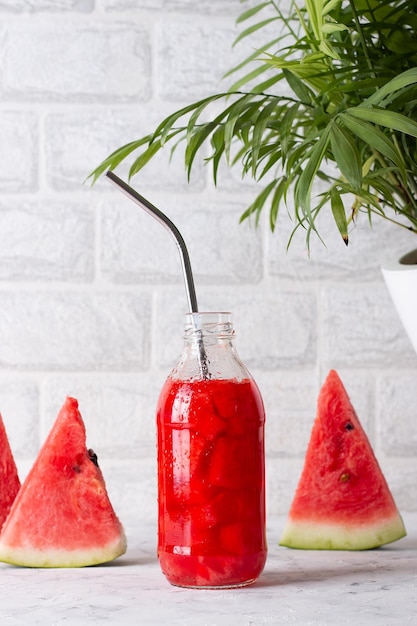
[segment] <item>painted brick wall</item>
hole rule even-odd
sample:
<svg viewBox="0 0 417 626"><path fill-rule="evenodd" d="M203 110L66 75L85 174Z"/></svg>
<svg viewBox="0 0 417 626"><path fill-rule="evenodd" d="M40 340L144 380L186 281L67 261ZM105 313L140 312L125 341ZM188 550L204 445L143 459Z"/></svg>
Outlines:
<svg viewBox="0 0 417 626"><path fill-rule="evenodd" d="M23 478L67 394L77 396L88 429L88 444L97 451L112 497L120 516L156 517L156 486L154 409L158 392L180 350L186 300L177 249L169 234L103 179L92 189L82 181L111 150L152 130L165 114L222 87L221 76L245 50L231 51L241 4L234 0L0 0L0 410ZM309 259L301 236L286 253L290 225L284 214L278 233L271 235L265 218L257 229L250 223L239 225L237 220L255 192L254 184L240 181L240 173L223 169L218 189L214 190L209 171L199 163L188 186L179 153L169 167L167 154L157 158L133 184L171 217L183 234L189 247L201 309L230 309L234 314L239 352L257 380L267 408L268 512L286 513L296 485L315 412L318 389L329 369L336 366L345 382L401 509L417 509L417 359L401 327L378 270L387 253L394 255L415 245L410 234L390 231L385 224L357 224L348 249L336 238L332 221L322 223L327 247L316 241Z"/></svg>

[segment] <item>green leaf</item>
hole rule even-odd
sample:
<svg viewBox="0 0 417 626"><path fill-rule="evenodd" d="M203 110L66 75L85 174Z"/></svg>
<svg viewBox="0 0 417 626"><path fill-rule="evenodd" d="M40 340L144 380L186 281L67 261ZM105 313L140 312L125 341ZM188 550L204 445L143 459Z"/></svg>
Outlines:
<svg viewBox="0 0 417 626"><path fill-rule="evenodd" d="M223 78L226 78L237 71L238 71L250 63L254 61L259 62L260 56L265 52L272 47L276 47L280 40L282 40L282 37L278 37L261 46L257 48L246 58L237 65L232 68L226 72L223 76Z"/></svg>
<svg viewBox="0 0 417 626"><path fill-rule="evenodd" d="M398 91L410 85L417 83L417 68L415 67L403 72L389 81L363 103L363 107L367 107L380 104L385 97L396 91Z"/></svg>
<svg viewBox="0 0 417 626"><path fill-rule="evenodd" d="M259 154L262 145L264 132L270 120L272 113L277 108L277 98L272 96L270 101L263 109L256 120L253 131L252 148L252 170L253 176L255 176Z"/></svg>
<svg viewBox="0 0 417 626"><path fill-rule="evenodd" d="M396 191L396 187L390 182L389 172L386 172L386 176L381 176L378 171L369 174L364 180L364 185L376 191L379 197L384 197L383 204L391 205L397 211L397 203L395 199L394 195ZM378 201L379 208L382 202Z"/></svg>
<svg viewBox="0 0 417 626"><path fill-rule="evenodd" d="M266 92L274 85L284 79L282 74L278 74L270 76L264 81L255 86L251 89L251 93L258 94L260 95Z"/></svg>
<svg viewBox="0 0 417 626"><path fill-rule="evenodd" d="M328 23L323 24L321 28L322 33L328 34L332 34L335 32L339 32L343 31L348 30L346 26L347 25L330 22L326 22Z"/></svg>
<svg viewBox="0 0 417 626"><path fill-rule="evenodd" d="M271 147L271 153L267 159L265 164L260 174L257 179L258 180L262 179L274 165L276 165L282 157L282 153L278 146Z"/></svg>
<svg viewBox="0 0 417 626"><path fill-rule="evenodd" d="M348 227L344 205L340 194L334 186L330 192L330 198L332 213L336 224L345 244L348 245L349 240L348 233Z"/></svg>
<svg viewBox="0 0 417 626"><path fill-rule="evenodd" d="M236 21L237 24L242 22L250 18L254 15L261 11L265 7L270 5L270 4L269 0L268 2L264 2L251 8L240 14Z"/></svg>
<svg viewBox="0 0 417 626"><path fill-rule="evenodd" d="M153 135L155 137L160 137L162 146L165 142L170 132L176 122L181 118L197 109L201 109L210 104L220 99L226 98L229 94L227 93L222 93L210 96L182 108L165 118L157 127Z"/></svg>
<svg viewBox="0 0 417 626"><path fill-rule="evenodd" d="M133 163L129 171L129 179L133 176L145 166L155 155L162 147L160 140L157 140L152 143L149 146Z"/></svg>
<svg viewBox="0 0 417 626"><path fill-rule="evenodd" d="M404 180L406 173L403 160L400 154L391 140L377 127L365 121L350 115L350 110L339 115L340 122L355 134L364 142L387 158L398 167Z"/></svg>
<svg viewBox="0 0 417 626"><path fill-rule="evenodd" d="M226 158L229 162L230 156L231 143L235 133L235 129L237 122L243 120L245 111L247 111L248 107L252 103L253 97L250 93L242 97L229 107L228 117L225 123L224 138Z"/></svg>
<svg viewBox="0 0 417 626"><path fill-rule="evenodd" d="M271 69L266 65L261 65L243 76L231 85L229 92L230 93L236 92L240 90L242 86L254 80L264 73L269 71Z"/></svg>
<svg viewBox="0 0 417 626"><path fill-rule="evenodd" d="M149 145L147 149L134 161L130 168L129 173L129 180L142 169L155 155L158 151L164 147L164 144L158 139L153 141ZM180 128L171 132L171 133L168 137L168 141L180 134L183 133L184 129ZM171 154L175 147L171 150Z"/></svg>
<svg viewBox="0 0 417 626"><path fill-rule="evenodd" d="M281 149L282 151L283 161L285 162L287 153L290 145L290 142L293 137L293 128L297 127L297 123L296 118L302 105L297 102L289 108L287 107L283 116L281 119L280 130Z"/></svg>
<svg viewBox="0 0 417 626"><path fill-rule="evenodd" d="M288 184L288 180L284 177L279 180L271 201L270 210L270 228L272 232L274 232L276 224L278 217L279 209L282 201L285 196L287 190Z"/></svg>
<svg viewBox="0 0 417 626"><path fill-rule="evenodd" d="M131 142L119 148L112 153L96 168L88 175L84 182L91 178L92 179L91 184L94 185L98 178L104 173L109 170L113 170L134 151L143 145L148 144L151 140L152 136L148 135L139 140Z"/></svg>
<svg viewBox="0 0 417 626"><path fill-rule="evenodd" d="M194 130L198 120L200 116L207 106L209 104L206 102L195 108L190 117L187 126L186 137L187 143L191 138Z"/></svg>
<svg viewBox="0 0 417 626"><path fill-rule="evenodd" d="M333 47L328 40L324 39L320 40L319 49L324 54L329 57L335 60L340 60L340 56Z"/></svg>
<svg viewBox="0 0 417 626"><path fill-rule="evenodd" d="M335 9L341 4L341 0L329 0L328 2L324 1L323 4L322 12L323 16L327 15L327 14Z"/></svg>
<svg viewBox="0 0 417 626"><path fill-rule="evenodd" d="M297 182L295 188L296 209L300 206L309 225L315 229L314 224L314 220L312 216L310 207L312 186L317 172L322 162L330 140L328 127L321 134L315 144L308 158L306 165Z"/></svg>
<svg viewBox="0 0 417 626"><path fill-rule="evenodd" d="M359 118L390 129L410 135L417 138L417 123L406 116L400 113L395 112L391 110L361 107L349 108L349 114Z"/></svg>
<svg viewBox="0 0 417 626"><path fill-rule="evenodd" d="M320 39L320 27L322 23L322 0L305 0L305 5L308 15L309 21L313 31L315 39L318 40Z"/></svg>
<svg viewBox="0 0 417 626"><path fill-rule="evenodd" d="M188 179L190 178L192 167L196 154L202 145L208 137L214 130L218 125L214 122L210 122L195 130L192 136L188 139L185 152L185 161L187 172Z"/></svg>
<svg viewBox="0 0 417 626"><path fill-rule="evenodd" d="M233 46L234 46L240 41L250 35L256 32L266 26L270 24L278 19L277 17L271 17L253 25L242 31L234 41Z"/></svg>
<svg viewBox="0 0 417 626"><path fill-rule="evenodd" d="M337 165L342 173L350 183L353 189L359 189L362 183L362 166L359 152L352 137L347 131L343 129L335 122L331 127L330 132L331 146Z"/></svg>
<svg viewBox="0 0 417 626"><path fill-rule="evenodd" d="M212 135L211 142L214 149L214 152L208 160L212 160L213 166L213 176L214 184L217 185L217 175L219 163L221 158L224 153L225 148L224 137L224 126L222 125L216 129Z"/></svg>
<svg viewBox="0 0 417 626"><path fill-rule="evenodd" d="M284 67L283 72L284 76L288 84L294 93L302 103L311 104L314 94L308 86L294 73Z"/></svg>
<svg viewBox="0 0 417 626"><path fill-rule="evenodd" d="M318 92L325 92L328 87L329 80L331 75L328 65L324 61L315 60L317 61L302 62L294 60L288 60L282 56L268 55L265 60L265 62L278 69L286 69L290 71Z"/></svg>
<svg viewBox="0 0 417 626"><path fill-rule="evenodd" d="M192 166L196 153L208 137L220 124L226 116L229 116L225 124L224 131L222 135L227 158L229 157L230 149L230 144L234 134L234 128L237 121L243 117L245 109L250 105L253 96L249 94L242 97L219 113L219 115L212 121L197 125L198 118L204 109L204 105L199 107L195 110L190 118L187 128L186 140L187 144L185 154L185 162L187 166L188 176L190 176Z"/></svg>
<svg viewBox="0 0 417 626"><path fill-rule="evenodd" d="M345 194L354 195L354 199L353 206L355 211L362 205L371 205L378 210L382 210L379 195L378 186L379 174L373 173L363 178L363 185L357 194L354 192L348 183L343 183L342 181L338 181L337 185L339 190ZM392 189L391 187L390 195L388 199L390 201L392 197ZM377 191L377 194L371 191L372 190ZM375 186L375 180L377 183Z"/></svg>
<svg viewBox="0 0 417 626"><path fill-rule="evenodd" d="M268 184L255 199L254 201L242 215L239 222L241 222L247 218L254 213L256 213L256 223L258 223L261 211L268 197L274 188L276 184L276 180L274 180Z"/></svg>

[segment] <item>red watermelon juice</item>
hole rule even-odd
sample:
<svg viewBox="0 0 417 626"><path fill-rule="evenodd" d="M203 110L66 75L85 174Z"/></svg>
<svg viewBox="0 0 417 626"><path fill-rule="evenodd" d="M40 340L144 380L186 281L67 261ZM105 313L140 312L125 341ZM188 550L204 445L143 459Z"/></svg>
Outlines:
<svg viewBox="0 0 417 626"><path fill-rule="evenodd" d="M215 588L242 586L252 583L263 570L267 551L265 534L264 423L264 408L257 386L250 377L241 380L219 379L180 380L169 377L161 391L157 411L158 433L158 504L159 510L158 555L162 571L171 583L180 586Z"/></svg>

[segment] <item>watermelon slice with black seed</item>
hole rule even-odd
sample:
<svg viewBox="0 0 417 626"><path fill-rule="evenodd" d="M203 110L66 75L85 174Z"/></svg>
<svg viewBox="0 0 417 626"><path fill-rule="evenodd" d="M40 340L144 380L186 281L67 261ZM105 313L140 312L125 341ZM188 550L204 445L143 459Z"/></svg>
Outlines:
<svg viewBox="0 0 417 626"><path fill-rule="evenodd" d="M98 564L113 560L126 551L126 541L124 531L109 499L104 479L94 452L86 447L86 432L76 399L68 397L61 410L32 468L15 499L0 536L0 560L12 564L31 567L78 567Z"/></svg>
<svg viewBox="0 0 417 626"><path fill-rule="evenodd" d="M317 413L305 458L304 466L279 545L295 548L310 549L359 550L374 548L398 540L406 534L404 525L392 495L365 432L362 427L341 380L336 371L331 370L319 393Z"/></svg>
<svg viewBox="0 0 417 626"><path fill-rule="evenodd" d="M12 505L20 488L20 482L17 469L11 449L2 417L0 414L0 529L1 529L10 511Z"/></svg>

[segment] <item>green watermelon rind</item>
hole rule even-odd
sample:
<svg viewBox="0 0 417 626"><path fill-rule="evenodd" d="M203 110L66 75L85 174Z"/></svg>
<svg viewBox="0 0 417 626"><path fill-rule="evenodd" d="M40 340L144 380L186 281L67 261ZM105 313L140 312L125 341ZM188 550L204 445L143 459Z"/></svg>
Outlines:
<svg viewBox="0 0 417 626"><path fill-rule="evenodd" d="M288 520L284 528L279 545L291 548L311 550L336 550L357 551L377 548L383 545L397 541L406 535L406 529L399 514L390 519L386 519L370 524L336 524L310 521Z"/></svg>
<svg viewBox="0 0 417 626"><path fill-rule="evenodd" d="M114 560L126 552L127 544L125 536L122 530L122 536L115 541L108 544L108 545L95 548L90 547L86 550L79 549L75 550L51 549L36 550L33 546L8 548L7 546L0 546L0 561L12 565L37 568L74 568L98 565L106 563Z"/></svg>

